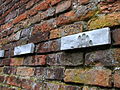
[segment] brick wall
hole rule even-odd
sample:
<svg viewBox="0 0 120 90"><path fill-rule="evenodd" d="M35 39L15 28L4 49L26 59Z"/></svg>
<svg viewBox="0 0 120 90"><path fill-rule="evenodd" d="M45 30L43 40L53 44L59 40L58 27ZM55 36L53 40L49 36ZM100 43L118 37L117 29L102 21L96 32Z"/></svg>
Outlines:
<svg viewBox="0 0 120 90"><path fill-rule="evenodd" d="M120 86L120 38L120 0L0 0L0 90L119 90ZM76 37L80 39L77 41Z"/></svg>

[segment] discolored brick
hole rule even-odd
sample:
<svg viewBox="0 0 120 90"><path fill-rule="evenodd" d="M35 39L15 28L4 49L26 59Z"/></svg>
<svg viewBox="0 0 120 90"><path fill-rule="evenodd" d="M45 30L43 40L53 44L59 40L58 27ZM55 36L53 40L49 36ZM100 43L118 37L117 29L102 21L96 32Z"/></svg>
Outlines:
<svg viewBox="0 0 120 90"><path fill-rule="evenodd" d="M59 52L61 53L49 54L48 53L47 60L47 64L52 66L53 65L66 65L73 66L82 65L83 63L83 53L81 52Z"/></svg>
<svg viewBox="0 0 120 90"><path fill-rule="evenodd" d="M60 13L64 11L65 11L70 8L71 4L72 6L71 0L69 0L62 2L62 3L57 5L56 9L56 13Z"/></svg>
<svg viewBox="0 0 120 90"><path fill-rule="evenodd" d="M85 55L85 64L89 66L95 66L93 65L100 66L119 66L120 64L119 60L120 56L119 58L120 52L119 48L116 48L114 49L102 50L90 52Z"/></svg>
<svg viewBox="0 0 120 90"><path fill-rule="evenodd" d="M113 30L112 33L113 44L115 45L119 45L120 43L120 39L119 41L120 35L119 36L120 32L120 29L115 29L117 30Z"/></svg>
<svg viewBox="0 0 120 90"><path fill-rule="evenodd" d="M46 79L51 79L58 80L62 80L64 76L64 68L46 68L47 71L45 72L47 72L46 77Z"/></svg>
<svg viewBox="0 0 120 90"><path fill-rule="evenodd" d="M66 82L70 82L81 83L93 85L106 86L110 87L111 86L110 82L110 78L112 77L110 77L112 73L111 70L104 68L100 67L96 68L98 67L94 68L90 68L82 69L84 68L76 69L66 69L65 74L64 82L65 81Z"/></svg>
<svg viewBox="0 0 120 90"><path fill-rule="evenodd" d="M114 79L113 78L114 81L114 87L116 87L120 88L120 68L118 67L116 67L116 71L115 69L113 77Z"/></svg>
<svg viewBox="0 0 120 90"><path fill-rule="evenodd" d="M34 74L34 68L28 67L18 67L17 70L16 74L22 76L33 76Z"/></svg>

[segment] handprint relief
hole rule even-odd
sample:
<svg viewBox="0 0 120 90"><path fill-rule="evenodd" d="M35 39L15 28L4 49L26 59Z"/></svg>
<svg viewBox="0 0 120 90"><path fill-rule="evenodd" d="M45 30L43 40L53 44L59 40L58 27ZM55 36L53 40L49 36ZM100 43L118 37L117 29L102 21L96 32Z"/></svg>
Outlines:
<svg viewBox="0 0 120 90"><path fill-rule="evenodd" d="M83 34L78 36L78 45L79 43L78 48L83 47L87 47L92 45L92 43L93 45L92 40L90 40L89 36L84 33Z"/></svg>

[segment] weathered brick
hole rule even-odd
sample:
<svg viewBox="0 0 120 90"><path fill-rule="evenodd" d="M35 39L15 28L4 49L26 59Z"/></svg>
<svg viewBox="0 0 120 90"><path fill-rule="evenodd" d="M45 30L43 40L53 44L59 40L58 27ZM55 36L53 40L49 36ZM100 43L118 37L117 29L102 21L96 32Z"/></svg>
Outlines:
<svg viewBox="0 0 120 90"><path fill-rule="evenodd" d="M85 86L81 89L84 90L99 90L99 88L95 87Z"/></svg>
<svg viewBox="0 0 120 90"><path fill-rule="evenodd" d="M46 86L45 89L48 90L81 90L81 87L69 85L63 83L55 82L46 82Z"/></svg>
<svg viewBox="0 0 120 90"><path fill-rule="evenodd" d="M23 65L23 62L24 58L22 57L18 57L16 58L11 58L10 65L13 66L18 66Z"/></svg>
<svg viewBox="0 0 120 90"><path fill-rule="evenodd" d="M16 17L17 13L16 9L15 11L13 11L5 17L5 22L6 22Z"/></svg>
<svg viewBox="0 0 120 90"><path fill-rule="evenodd" d="M28 65L32 66L35 65L33 66L38 65L45 65L46 63L46 55L36 55L34 56L29 56L25 57L24 61L24 65Z"/></svg>
<svg viewBox="0 0 120 90"><path fill-rule="evenodd" d="M72 23L73 21L77 21L78 18L75 17L75 12L74 11L70 11L62 15L60 15L60 16L56 18L56 25L59 26L66 24Z"/></svg>
<svg viewBox="0 0 120 90"><path fill-rule="evenodd" d="M41 24L35 25L33 33L35 31L41 31L42 32L49 31L55 28L55 22L54 24L55 20L56 19L51 19L46 21L39 23Z"/></svg>
<svg viewBox="0 0 120 90"><path fill-rule="evenodd" d="M51 2L49 3L52 5L54 5L62 1L63 0L46 0Z"/></svg>
<svg viewBox="0 0 120 90"><path fill-rule="evenodd" d="M21 38L28 37L31 35L31 30L33 29L29 28L26 28L28 29L23 29L21 33L21 37L20 35Z"/></svg>
<svg viewBox="0 0 120 90"><path fill-rule="evenodd" d="M5 83L6 79L7 78L3 75L0 75L0 83Z"/></svg>
<svg viewBox="0 0 120 90"><path fill-rule="evenodd" d="M34 56L27 56L24 58L23 65L28 65L33 66L35 61L34 60Z"/></svg>
<svg viewBox="0 0 120 90"><path fill-rule="evenodd" d="M120 57L119 58L120 54L120 49L118 48L113 48L115 49L102 50L90 52L85 55L85 64L89 66L95 66L93 65L102 66L115 66L118 65L116 66L120 65L119 59Z"/></svg>
<svg viewBox="0 0 120 90"><path fill-rule="evenodd" d="M45 41L49 39L49 32L37 32L36 34L32 35L29 39L29 43L37 43L43 41Z"/></svg>
<svg viewBox="0 0 120 90"><path fill-rule="evenodd" d="M80 83L89 84L93 85L106 86L110 87L111 86L111 82L110 81L111 77L110 77L112 72L111 71L111 70L101 67L95 67L97 68L92 68L88 69L90 68L82 69L84 68L76 69L66 69L65 74L65 76L64 81L67 82L71 82Z"/></svg>
<svg viewBox="0 0 120 90"><path fill-rule="evenodd" d="M49 2L44 1L40 3L35 7L33 8L37 11L39 11L44 10L48 8L49 8L49 6L50 2Z"/></svg>
<svg viewBox="0 0 120 90"><path fill-rule="evenodd" d="M44 53L54 51L59 51L60 49L60 39L56 39L58 40L54 40L46 42L41 43L37 45L36 52L39 53Z"/></svg>
<svg viewBox="0 0 120 90"><path fill-rule="evenodd" d="M8 38L9 42L11 42L16 41L20 39L21 31L18 31L18 32L12 35Z"/></svg>
<svg viewBox="0 0 120 90"><path fill-rule="evenodd" d="M32 89L32 88L35 83L36 82L31 81L33 80L25 79L21 79L21 87L24 88L28 90Z"/></svg>
<svg viewBox="0 0 120 90"><path fill-rule="evenodd" d="M116 67L116 69L113 76L114 80L114 87L116 87L120 88L120 67Z"/></svg>
<svg viewBox="0 0 120 90"><path fill-rule="evenodd" d="M117 30L113 30L112 33L113 44L115 45L119 45L120 43L120 38L119 40L120 36L119 33L120 35L120 29L115 29Z"/></svg>
<svg viewBox="0 0 120 90"><path fill-rule="evenodd" d="M39 0L33 0L29 1L26 5L26 9L27 9L31 8L34 4L39 2Z"/></svg>
<svg viewBox="0 0 120 90"><path fill-rule="evenodd" d="M20 78L13 76L8 76L7 79L7 84L16 86L20 87L21 86L21 82Z"/></svg>
<svg viewBox="0 0 120 90"><path fill-rule="evenodd" d="M51 30L50 33L50 39L57 38L69 35L79 33L83 31L83 24L82 26L81 22L79 22L75 24L66 25L54 30Z"/></svg>
<svg viewBox="0 0 120 90"><path fill-rule="evenodd" d="M35 87L34 85L34 90L43 90L44 86L45 86L43 82L42 83L40 82L38 83L36 83Z"/></svg>
<svg viewBox="0 0 120 90"><path fill-rule="evenodd" d="M19 23L21 21L27 18L27 13L24 13L14 19L12 22L13 22L13 24Z"/></svg>
<svg viewBox="0 0 120 90"><path fill-rule="evenodd" d="M83 64L83 53L82 52L78 52L74 51L76 52L62 52L54 54L48 54L47 59L47 64L50 65L64 65L75 66ZM74 58L74 56L75 56L75 57Z"/></svg>
<svg viewBox="0 0 120 90"><path fill-rule="evenodd" d="M6 74L11 74L15 75L16 71L16 68L11 66L8 66L3 68L3 73Z"/></svg>
<svg viewBox="0 0 120 90"><path fill-rule="evenodd" d="M1 67L0 68L0 74L3 73L3 69L5 68Z"/></svg>
<svg viewBox="0 0 120 90"><path fill-rule="evenodd" d="M5 24L0 27L3 29L3 30L12 28L13 25L12 22L9 22Z"/></svg>
<svg viewBox="0 0 120 90"><path fill-rule="evenodd" d="M24 38L22 38L18 41L13 43L15 44L14 47L27 44L28 42L28 38L26 37Z"/></svg>
<svg viewBox="0 0 120 90"><path fill-rule="evenodd" d="M57 5L56 9L56 13L60 13L64 11L65 11L70 8L72 4L71 0L69 0L62 2L62 3Z"/></svg>
<svg viewBox="0 0 120 90"><path fill-rule="evenodd" d="M34 16L28 19L25 20L27 21L24 21L24 26L29 26L33 24L37 23L41 21L41 14L37 13L39 14L37 14ZM33 15L34 13L33 12L35 11L32 11Z"/></svg>
<svg viewBox="0 0 120 90"><path fill-rule="evenodd" d="M0 63L1 65L5 65L6 66L10 65L10 58L4 58L6 59L2 59Z"/></svg>
<svg viewBox="0 0 120 90"><path fill-rule="evenodd" d="M116 25L120 25L119 23L120 17L120 13L118 12L109 14L105 15L96 17L98 18L93 18L93 19L89 21L88 26L88 27L90 30L93 29L101 28L106 27L111 27Z"/></svg>
<svg viewBox="0 0 120 90"><path fill-rule="evenodd" d="M49 8L49 9L42 13L40 13L41 19L46 19L53 16L54 14L55 16L55 8Z"/></svg>
<svg viewBox="0 0 120 90"><path fill-rule="evenodd" d="M88 4L90 0L79 0L77 1L81 4Z"/></svg>
<svg viewBox="0 0 120 90"><path fill-rule="evenodd" d="M38 65L45 65L46 63L46 55L36 55L35 58L35 63L33 64Z"/></svg>
<svg viewBox="0 0 120 90"><path fill-rule="evenodd" d="M35 76L41 80L44 80L46 76L46 68L44 67L36 67L35 70Z"/></svg>
<svg viewBox="0 0 120 90"><path fill-rule="evenodd" d="M64 68L46 68L47 71L45 72L47 72L46 77L46 79L51 79L58 80L62 80L64 76Z"/></svg>
<svg viewBox="0 0 120 90"><path fill-rule="evenodd" d="M16 74L22 76L33 76L34 74L34 68L26 67L18 67L17 70Z"/></svg>
<svg viewBox="0 0 120 90"><path fill-rule="evenodd" d="M100 13L107 13L116 12L120 10L120 4L119 6L120 2L119 0L107 0L105 3L105 1L100 3L99 5L100 11Z"/></svg>

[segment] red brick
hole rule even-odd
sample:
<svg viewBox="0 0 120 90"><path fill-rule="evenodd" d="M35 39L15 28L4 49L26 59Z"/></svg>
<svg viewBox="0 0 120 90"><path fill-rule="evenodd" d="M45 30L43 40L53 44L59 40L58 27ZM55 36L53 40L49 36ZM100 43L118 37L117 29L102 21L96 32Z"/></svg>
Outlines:
<svg viewBox="0 0 120 90"><path fill-rule="evenodd" d="M36 14L38 12L36 11L37 10L31 9L30 10L26 12L28 16L32 16Z"/></svg>
<svg viewBox="0 0 120 90"><path fill-rule="evenodd" d="M118 0L107 0L106 2L102 2L99 4L100 12L101 13L109 13L116 12L120 10L120 1ZM110 4L110 2L111 2L111 3ZM113 2L114 2L114 3L113 4Z"/></svg>
<svg viewBox="0 0 120 90"><path fill-rule="evenodd" d="M42 23L35 26L34 29L35 31L39 31L44 32L45 31L49 31L55 28L55 22L54 24L55 20L54 19L50 19L50 20L42 22Z"/></svg>
<svg viewBox="0 0 120 90"><path fill-rule="evenodd" d="M23 58L19 57L17 58L11 58L10 65L13 66L18 66L23 65L23 62L24 58L22 57Z"/></svg>
<svg viewBox="0 0 120 90"><path fill-rule="evenodd" d="M35 63L33 64L38 65L45 65L46 63L46 55L36 55L35 58Z"/></svg>
<svg viewBox="0 0 120 90"><path fill-rule="evenodd" d="M27 13L24 13L14 19L13 22L13 24L19 23L21 21L27 18Z"/></svg>
<svg viewBox="0 0 120 90"><path fill-rule="evenodd" d="M17 70L16 74L22 76L33 76L34 74L34 68L26 67L18 67Z"/></svg>
<svg viewBox="0 0 120 90"><path fill-rule="evenodd" d="M118 70L115 70L114 74L113 78L114 76L114 87L116 87L120 88L120 69L119 71L120 68L118 67L115 68Z"/></svg>
<svg viewBox="0 0 120 90"><path fill-rule="evenodd" d="M26 5L26 9L27 9L31 8L34 4L38 2L40 0L33 0L29 1Z"/></svg>
<svg viewBox="0 0 120 90"><path fill-rule="evenodd" d="M51 1L51 5L54 5L62 1L63 0L49 0Z"/></svg>
<svg viewBox="0 0 120 90"><path fill-rule="evenodd" d="M21 82L20 78L13 76L8 76L7 79L7 84L16 86L20 87L21 86Z"/></svg>
<svg viewBox="0 0 120 90"><path fill-rule="evenodd" d="M79 0L77 1L81 4L88 4L90 0Z"/></svg>
<svg viewBox="0 0 120 90"><path fill-rule="evenodd" d="M51 4L46 2L46 1L44 1L42 2L35 7L34 6L34 10L38 11L47 9L48 7L49 9L49 4Z"/></svg>
<svg viewBox="0 0 120 90"><path fill-rule="evenodd" d="M71 22L78 21L78 16L77 18L74 11L70 11L62 15L60 15L60 16L56 18L56 25L59 26L66 24L73 23Z"/></svg>
<svg viewBox="0 0 120 90"><path fill-rule="evenodd" d="M29 42L36 43L43 41L45 41L49 39L49 32L48 31L46 32L38 32L30 37L29 40Z"/></svg>
<svg viewBox="0 0 120 90"><path fill-rule="evenodd" d="M57 5L56 9L56 13L60 13L67 10L71 7L72 3L71 0L69 0L62 2L62 3Z"/></svg>
<svg viewBox="0 0 120 90"><path fill-rule="evenodd" d="M4 31L4 29L8 29L12 28L13 24L12 26L12 22L8 22L10 23L7 23L1 26Z"/></svg>
<svg viewBox="0 0 120 90"><path fill-rule="evenodd" d="M32 89L32 88L35 83L36 82L34 82L31 80L26 79L22 79L21 82L21 87L24 88L28 90Z"/></svg>

